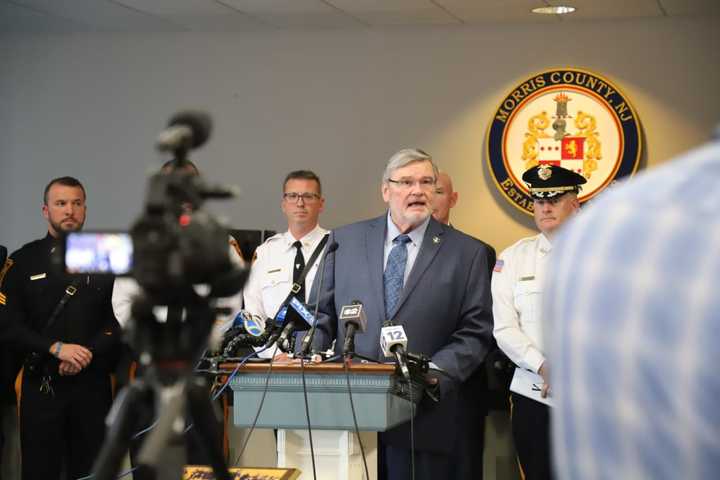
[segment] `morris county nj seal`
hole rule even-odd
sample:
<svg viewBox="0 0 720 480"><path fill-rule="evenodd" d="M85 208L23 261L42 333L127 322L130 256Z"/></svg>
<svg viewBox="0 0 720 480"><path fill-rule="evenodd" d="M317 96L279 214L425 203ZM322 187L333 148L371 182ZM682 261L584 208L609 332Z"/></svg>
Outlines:
<svg viewBox="0 0 720 480"><path fill-rule="evenodd" d="M632 174L637 170L641 151L641 134L639 120L630 102L617 86L601 76L584 70L566 68L550 70L536 74L519 85L504 98L496 112L488 130L487 143L489 169L499 190L513 205L531 215L534 204L527 187L521 180L522 173L533 166L545 164L561 166L583 175L588 180L578 198L582 203L596 196L616 179Z"/></svg>

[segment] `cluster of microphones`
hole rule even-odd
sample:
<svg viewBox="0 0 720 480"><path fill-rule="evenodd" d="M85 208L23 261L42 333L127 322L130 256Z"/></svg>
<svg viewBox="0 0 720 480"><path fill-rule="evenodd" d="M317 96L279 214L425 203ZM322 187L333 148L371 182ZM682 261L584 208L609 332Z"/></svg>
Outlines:
<svg viewBox="0 0 720 480"><path fill-rule="evenodd" d="M266 319L245 310L238 313L232 326L225 334L221 349L222 358L233 359L253 354L253 350L267 349L273 351L276 347L280 351L302 356L311 354L312 341L316 325L315 317L305 304L294 296L290 296L273 319ZM430 360L423 355L418 355L407 352L408 340L403 326L387 323L381 328L380 347L384 356L395 360L402 375L409 381L411 377L411 372L427 373ZM351 304L340 307L339 321L345 326L345 335L340 352L342 357L355 356L355 336L365 332L367 328L367 319L363 304L356 299ZM293 338L297 332L306 332L299 345L294 345ZM331 353L321 352L329 356Z"/></svg>

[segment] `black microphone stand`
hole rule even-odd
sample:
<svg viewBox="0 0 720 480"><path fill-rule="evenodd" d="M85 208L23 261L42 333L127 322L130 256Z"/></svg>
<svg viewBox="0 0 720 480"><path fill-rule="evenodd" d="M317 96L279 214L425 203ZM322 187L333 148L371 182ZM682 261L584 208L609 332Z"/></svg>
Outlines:
<svg viewBox="0 0 720 480"><path fill-rule="evenodd" d="M310 350L318 322L317 317L319 310L319 302L323 284L325 270L326 260L329 254L335 251L339 245L333 239L329 244L323 253L323 255L318 267L320 271L320 275L316 296L314 314L315 322L303 338L299 355L303 357L307 356L310 352Z"/></svg>

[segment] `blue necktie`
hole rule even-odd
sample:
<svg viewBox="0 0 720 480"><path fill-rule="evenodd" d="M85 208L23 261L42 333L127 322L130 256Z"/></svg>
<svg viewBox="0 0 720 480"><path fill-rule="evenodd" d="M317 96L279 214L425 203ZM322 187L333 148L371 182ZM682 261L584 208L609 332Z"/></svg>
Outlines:
<svg viewBox="0 0 720 480"><path fill-rule="evenodd" d="M404 280L404 276L407 260L407 248L406 244L410 241L410 237L405 234L401 234L393 240L394 245L389 254L383 277L385 298L385 307L386 319L390 319L395 312L398 303L402 294Z"/></svg>

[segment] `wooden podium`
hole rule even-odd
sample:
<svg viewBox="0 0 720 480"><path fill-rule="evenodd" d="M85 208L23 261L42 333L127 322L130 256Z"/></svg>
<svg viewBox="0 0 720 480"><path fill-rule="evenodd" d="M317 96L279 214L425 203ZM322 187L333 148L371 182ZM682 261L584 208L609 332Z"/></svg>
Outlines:
<svg viewBox="0 0 720 480"><path fill-rule="evenodd" d="M274 364L268 378L269 364L243 365L229 383L234 395L233 419L235 426L252 427L267 382L267 392L255 428L279 428L277 439L278 467L293 467L303 470L302 479L312 478L312 471L301 367L298 362ZM305 380L318 476L319 479L355 480L364 478L361 452L357 441L348 391L348 378L342 363L305 364ZM359 430L364 446L371 480L376 477L377 432L386 430L409 420L413 412L410 402L394 394L397 389L394 364L352 364L349 368L349 380ZM221 369L229 373L235 369L235 364L222 364Z"/></svg>

